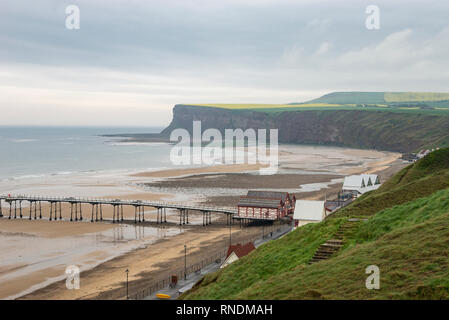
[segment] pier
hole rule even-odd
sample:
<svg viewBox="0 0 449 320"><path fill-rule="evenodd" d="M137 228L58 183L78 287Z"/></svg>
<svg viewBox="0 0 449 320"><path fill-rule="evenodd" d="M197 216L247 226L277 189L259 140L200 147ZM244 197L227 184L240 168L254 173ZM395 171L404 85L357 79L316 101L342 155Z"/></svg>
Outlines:
<svg viewBox="0 0 449 320"><path fill-rule="evenodd" d="M78 221L89 220L92 222L104 221L103 210L105 206L112 207L112 223L123 222L123 210L124 206L130 206L134 208L134 223L140 223L145 222L145 208L157 209L156 223L160 224L167 223L166 209L172 209L177 210L179 214L179 225L189 224L189 211L194 211L202 213L203 223L203 227L212 223L211 213L225 214L227 218L227 224L232 224L238 210L232 208L193 204L156 201L128 200L95 198L55 197L20 195L0 195L0 216L9 219L21 219L25 218L29 220L42 219L42 203L49 204L49 220L53 221L66 219L72 221ZM70 217L63 217L62 208L63 203L70 205ZM91 206L90 212L82 212L82 204ZM2 208L2 201L8 204L10 208ZM27 202L30 206L25 209L22 205L23 202Z"/></svg>

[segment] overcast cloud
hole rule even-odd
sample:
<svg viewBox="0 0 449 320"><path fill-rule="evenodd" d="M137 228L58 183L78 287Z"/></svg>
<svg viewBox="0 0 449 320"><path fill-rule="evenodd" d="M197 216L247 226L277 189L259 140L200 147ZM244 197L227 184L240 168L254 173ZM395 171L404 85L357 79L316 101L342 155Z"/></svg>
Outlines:
<svg viewBox="0 0 449 320"><path fill-rule="evenodd" d="M0 125L103 125L144 126L167 125L171 118L171 108L178 103L287 103L307 100L331 91L448 91L449 75L449 3L445 1L293 1L266 0L202 1L197 0L157 1L80 0L76 1L44 0L38 1L2 0L0 6ZM68 30L65 26L65 7L71 3L80 7L80 30ZM380 30L365 29L365 9L370 3L380 7Z"/></svg>

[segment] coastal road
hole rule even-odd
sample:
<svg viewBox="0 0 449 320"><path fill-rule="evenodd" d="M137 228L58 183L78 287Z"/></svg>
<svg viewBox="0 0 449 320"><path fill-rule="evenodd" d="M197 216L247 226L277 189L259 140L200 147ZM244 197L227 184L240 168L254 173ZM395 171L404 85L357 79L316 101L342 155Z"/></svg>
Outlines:
<svg viewBox="0 0 449 320"><path fill-rule="evenodd" d="M168 286L162 289L157 291L150 295L144 298L143 300L161 300L155 294L165 294L170 296L170 300L174 300L178 298L180 294L190 289L203 277L207 274L217 271L224 260L225 259L221 259L219 264L215 262L206 266L198 273L192 273L188 275L186 280L180 279L175 287L171 288ZM280 238L286 234L292 231L293 227L289 225L280 228L276 230L272 233L267 233L263 239L262 238L255 241L254 244L256 248L265 243Z"/></svg>

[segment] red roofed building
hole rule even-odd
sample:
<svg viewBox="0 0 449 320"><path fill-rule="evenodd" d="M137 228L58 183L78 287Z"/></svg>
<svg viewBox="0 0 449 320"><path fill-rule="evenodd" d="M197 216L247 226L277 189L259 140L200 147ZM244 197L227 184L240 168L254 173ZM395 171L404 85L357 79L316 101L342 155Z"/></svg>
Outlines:
<svg viewBox="0 0 449 320"><path fill-rule="evenodd" d="M233 245L229 246L225 261L223 263L221 267L222 268L228 265L242 257L247 255L252 251L256 249L253 243L251 242L250 242L242 246L241 244Z"/></svg>
<svg viewBox="0 0 449 320"><path fill-rule="evenodd" d="M241 197L237 206L238 208L238 217L241 218L253 219L276 220L294 212L296 200L295 196L290 196L288 192L265 191L248 191L247 196Z"/></svg>

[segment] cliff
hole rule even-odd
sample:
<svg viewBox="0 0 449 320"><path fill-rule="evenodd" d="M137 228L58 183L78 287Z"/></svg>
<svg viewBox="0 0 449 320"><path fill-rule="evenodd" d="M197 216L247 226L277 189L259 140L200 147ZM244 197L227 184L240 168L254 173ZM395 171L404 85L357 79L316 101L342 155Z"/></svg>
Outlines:
<svg viewBox="0 0 449 320"><path fill-rule="evenodd" d="M390 112L386 111L368 110L298 110L274 112L269 112L246 110L235 110L202 106L176 105L173 110L173 119L169 126L160 133L166 138L174 128L184 128L191 132L193 121L198 120L202 122L202 130L209 128L215 128L219 130L240 128L244 130L249 128L258 129L279 129L279 143L288 143L343 146L347 147L375 149L402 152L412 152L422 148L426 148L438 146L443 147L449 145L449 116Z"/></svg>

